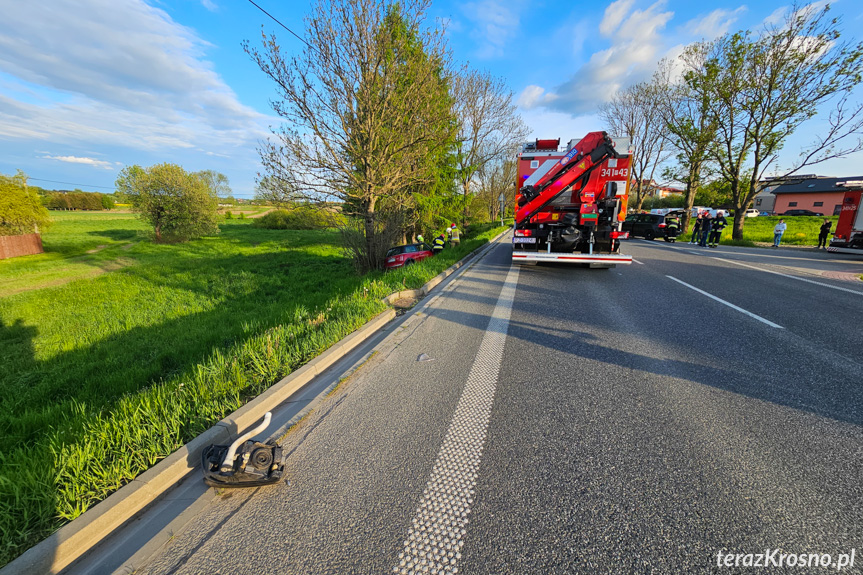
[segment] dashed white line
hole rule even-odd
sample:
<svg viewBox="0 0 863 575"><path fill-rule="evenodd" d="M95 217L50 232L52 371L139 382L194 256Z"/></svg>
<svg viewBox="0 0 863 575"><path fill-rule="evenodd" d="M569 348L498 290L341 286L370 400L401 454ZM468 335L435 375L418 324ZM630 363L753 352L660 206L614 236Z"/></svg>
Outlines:
<svg viewBox="0 0 863 575"><path fill-rule="evenodd" d="M863 292L838 286L828 284L795 276L761 268L733 260L715 257L713 259L737 265L780 276L837 290L858 295L863 296Z"/></svg>
<svg viewBox="0 0 863 575"><path fill-rule="evenodd" d="M710 298L727 306L770 326L775 328L784 329L783 327L762 317L757 315L720 298L693 286L674 277L669 275L666 276L666 277Z"/></svg>
<svg viewBox="0 0 863 575"><path fill-rule="evenodd" d="M404 575L427 573L451 575L456 573L474 494L478 469L484 445L502 359L520 266L512 266L507 276L449 428L409 530L408 536L393 572Z"/></svg>

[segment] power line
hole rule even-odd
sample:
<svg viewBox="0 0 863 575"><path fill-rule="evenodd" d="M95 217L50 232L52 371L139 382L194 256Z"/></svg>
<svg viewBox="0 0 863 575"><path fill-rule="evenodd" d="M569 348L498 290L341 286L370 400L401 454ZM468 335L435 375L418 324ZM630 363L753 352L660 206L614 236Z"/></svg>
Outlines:
<svg viewBox="0 0 863 575"><path fill-rule="evenodd" d="M110 187L93 185L85 184L56 181L44 179L28 177L27 179L30 180L46 182L84 187L92 188L113 189L115 187Z"/></svg>
<svg viewBox="0 0 863 575"><path fill-rule="evenodd" d="M256 3L252 0L249 0L249 2L270 18L311 49L315 50L308 42L285 25Z"/></svg>

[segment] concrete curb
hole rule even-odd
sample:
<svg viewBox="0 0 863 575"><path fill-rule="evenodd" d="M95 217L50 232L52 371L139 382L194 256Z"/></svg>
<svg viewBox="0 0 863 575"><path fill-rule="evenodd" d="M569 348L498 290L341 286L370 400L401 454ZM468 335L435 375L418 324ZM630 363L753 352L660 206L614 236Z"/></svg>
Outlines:
<svg viewBox="0 0 863 575"><path fill-rule="evenodd" d="M318 375L346 355L396 316L395 309L389 308L306 364L284 378L251 401L152 467L71 522L65 525L1 569L0 575L27 574L38 575L59 573L140 512L171 487L191 473L199 464L202 451L211 444L226 444L262 418L265 413L274 409ZM382 299L389 305L404 297L415 298L426 295L437 285L504 235L504 231L427 282L421 289L399 291Z"/></svg>

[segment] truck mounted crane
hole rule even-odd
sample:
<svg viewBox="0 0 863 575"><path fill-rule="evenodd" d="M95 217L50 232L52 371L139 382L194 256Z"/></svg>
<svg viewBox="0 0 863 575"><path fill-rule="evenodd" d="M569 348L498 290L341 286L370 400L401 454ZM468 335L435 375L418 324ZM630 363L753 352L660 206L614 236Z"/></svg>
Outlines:
<svg viewBox="0 0 863 575"><path fill-rule="evenodd" d="M607 268L619 264L631 264L632 256L620 254L620 241L628 236L621 228L626 215L631 155L628 141L609 137L606 132L592 132L579 141L571 140L564 151L559 151L560 140L538 140L525 144L518 156L518 174L512 260L517 263L534 262L580 263L595 267Z"/></svg>

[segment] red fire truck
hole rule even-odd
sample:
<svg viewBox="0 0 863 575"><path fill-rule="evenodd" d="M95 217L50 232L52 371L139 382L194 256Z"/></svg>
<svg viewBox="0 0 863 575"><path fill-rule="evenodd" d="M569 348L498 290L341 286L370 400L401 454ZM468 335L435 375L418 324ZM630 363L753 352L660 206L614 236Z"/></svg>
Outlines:
<svg viewBox="0 0 863 575"><path fill-rule="evenodd" d="M837 185L845 187L846 191L843 198L841 211L833 237L827 249L828 252L859 254L863 255L863 207L861 203L863 199L863 180L837 182Z"/></svg>
<svg viewBox="0 0 863 575"><path fill-rule="evenodd" d="M571 140L563 151L559 149L560 140L537 140L524 145L518 156L518 174L512 259L515 263L538 262L553 262L586 264L592 267L608 268L618 264L631 264L632 256L620 254L620 240L628 236L620 229L626 216L631 154L628 140L610 138L606 132L592 132L579 141Z"/></svg>

